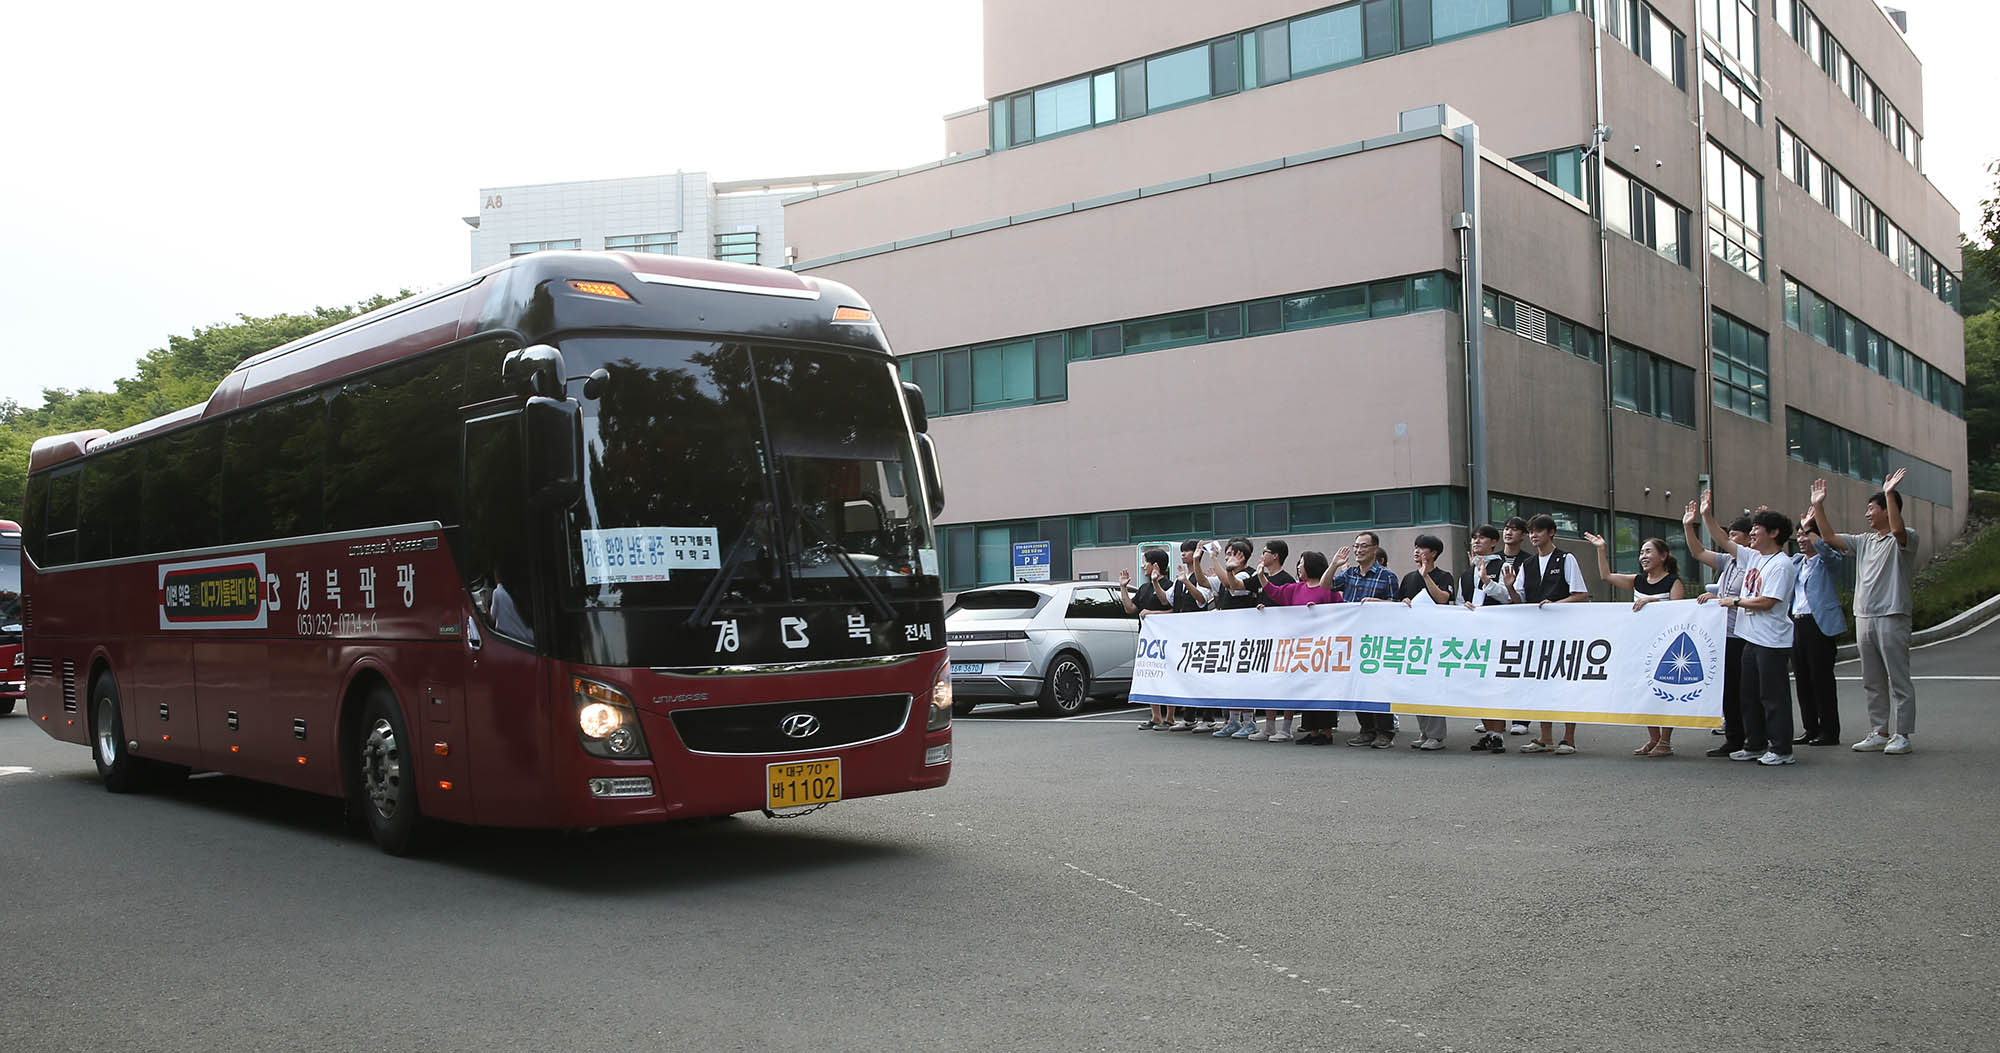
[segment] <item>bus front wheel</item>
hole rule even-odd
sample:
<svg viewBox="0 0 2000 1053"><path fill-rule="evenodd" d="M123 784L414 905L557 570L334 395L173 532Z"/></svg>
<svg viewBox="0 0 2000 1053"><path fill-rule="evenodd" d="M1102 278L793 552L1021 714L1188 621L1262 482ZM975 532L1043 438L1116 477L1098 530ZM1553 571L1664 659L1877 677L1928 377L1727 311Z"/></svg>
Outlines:
<svg viewBox="0 0 2000 1053"><path fill-rule="evenodd" d="M107 790L114 793L131 793L141 789L144 779L143 762L128 751L123 732L118 691L111 673L107 672L95 682L91 698L93 756L97 771Z"/></svg>
<svg viewBox="0 0 2000 1053"><path fill-rule="evenodd" d="M417 803L417 777L414 765L414 751L394 695L385 687L376 687L365 699L350 756L356 766L354 783L354 805L365 819L372 838L383 851L396 856L409 853L415 841L421 818Z"/></svg>

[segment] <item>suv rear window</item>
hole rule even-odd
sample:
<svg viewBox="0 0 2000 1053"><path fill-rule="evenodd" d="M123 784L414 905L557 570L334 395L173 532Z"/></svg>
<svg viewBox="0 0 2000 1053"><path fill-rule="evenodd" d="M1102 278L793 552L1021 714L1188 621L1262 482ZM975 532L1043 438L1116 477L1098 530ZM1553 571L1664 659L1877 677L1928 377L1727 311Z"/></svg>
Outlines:
<svg viewBox="0 0 2000 1053"><path fill-rule="evenodd" d="M1004 619L1029 617L1047 603L1048 597L1040 592L1022 589L997 589L961 593L947 615L962 614L973 619Z"/></svg>

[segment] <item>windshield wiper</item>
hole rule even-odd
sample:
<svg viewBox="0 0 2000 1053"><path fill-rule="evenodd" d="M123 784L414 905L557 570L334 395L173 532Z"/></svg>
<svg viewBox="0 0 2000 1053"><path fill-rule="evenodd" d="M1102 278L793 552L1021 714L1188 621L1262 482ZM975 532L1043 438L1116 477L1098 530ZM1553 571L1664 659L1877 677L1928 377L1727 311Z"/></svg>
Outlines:
<svg viewBox="0 0 2000 1053"><path fill-rule="evenodd" d="M686 623L690 629L701 630L719 608L726 597L730 586L755 545L760 526L768 527L770 502L761 500L752 508L749 520L726 554L717 574L711 581Z"/></svg>
<svg viewBox="0 0 2000 1053"><path fill-rule="evenodd" d="M814 535L849 577L857 583L871 604L883 620L894 620L897 612L877 588L859 568L831 532L813 516L800 513L797 517L803 527Z"/></svg>

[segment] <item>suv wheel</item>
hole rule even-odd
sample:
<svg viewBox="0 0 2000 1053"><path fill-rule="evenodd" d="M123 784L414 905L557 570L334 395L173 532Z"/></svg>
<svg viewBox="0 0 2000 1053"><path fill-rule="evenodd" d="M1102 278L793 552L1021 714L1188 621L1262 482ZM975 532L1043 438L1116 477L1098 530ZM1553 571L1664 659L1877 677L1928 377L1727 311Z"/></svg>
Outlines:
<svg viewBox="0 0 2000 1053"><path fill-rule="evenodd" d="M1054 658L1045 677L1038 704L1043 713L1050 716L1068 716L1079 712L1089 697L1090 677L1081 658L1073 652L1062 652Z"/></svg>

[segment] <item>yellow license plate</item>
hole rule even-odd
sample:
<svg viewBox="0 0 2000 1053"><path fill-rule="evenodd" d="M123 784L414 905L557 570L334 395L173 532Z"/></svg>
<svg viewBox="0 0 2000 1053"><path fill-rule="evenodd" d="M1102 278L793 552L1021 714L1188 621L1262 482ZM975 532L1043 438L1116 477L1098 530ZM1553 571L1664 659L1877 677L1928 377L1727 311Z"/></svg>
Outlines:
<svg viewBox="0 0 2000 1053"><path fill-rule="evenodd" d="M767 764L767 808L778 809L835 802L841 799L841 762L839 757L799 762Z"/></svg>

